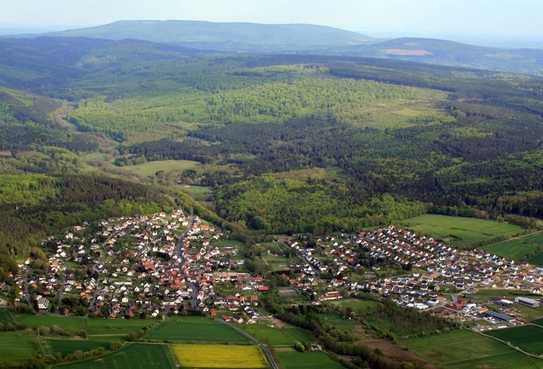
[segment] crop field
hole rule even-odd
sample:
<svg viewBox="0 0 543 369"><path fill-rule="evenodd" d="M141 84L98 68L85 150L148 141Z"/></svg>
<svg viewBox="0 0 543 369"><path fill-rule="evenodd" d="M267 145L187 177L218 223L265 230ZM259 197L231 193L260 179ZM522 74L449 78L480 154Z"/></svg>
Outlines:
<svg viewBox="0 0 543 369"><path fill-rule="evenodd" d="M222 323L201 317L184 317L180 318L171 318L152 329L145 337L153 340L184 342L198 342L221 343L237 343L244 344L249 342L247 338L232 328Z"/></svg>
<svg viewBox="0 0 543 369"><path fill-rule="evenodd" d="M330 358L327 354L319 352L312 352L302 353L294 351L290 352L277 352L276 356L281 365L285 369L345 369L342 365Z"/></svg>
<svg viewBox="0 0 543 369"><path fill-rule="evenodd" d="M176 367L170 354L169 349L166 345L150 344L129 344L117 352L109 354L97 359L88 360L74 363L56 366L55 369L172 369Z"/></svg>
<svg viewBox="0 0 543 369"><path fill-rule="evenodd" d="M38 343L34 337L29 335L26 335L20 332L0 332L0 367L6 365L22 363L36 355L39 351L39 347Z"/></svg>
<svg viewBox="0 0 543 369"><path fill-rule="evenodd" d="M281 328L270 327L270 326L260 324L258 325L249 325L243 326L243 329L249 333L252 336L256 338L260 341L268 344L272 346L293 346L297 341L306 343L311 342L314 340L309 332L298 328L289 326Z"/></svg>
<svg viewBox="0 0 543 369"><path fill-rule="evenodd" d="M536 354L543 354L543 329L537 326L529 325L525 326L505 329L496 330L486 333L492 336L500 339L522 349L524 351Z"/></svg>
<svg viewBox="0 0 543 369"><path fill-rule="evenodd" d="M47 342L48 349L50 353L55 354L55 353L66 354L72 353L76 351L89 351L94 350L99 348L103 348L107 350L111 349L111 343L102 341L82 340L56 339L48 339Z"/></svg>
<svg viewBox="0 0 543 369"><path fill-rule="evenodd" d="M451 332L419 338L414 338L402 341L402 345L406 346L410 351L414 352L422 358L441 368L448 369L516 369L543 368L543 361L529 357L521 353L514 350L506 345L484 336L465 330L460 330Z"/></svg>
<svg viewBox="0 0 543 369"><path fill-rule="evenodd" d="M440 215L432 215L428 214L402 221L402 225L407 227L421 234L426 234L450 243L458 247L471 248L486 244L496 240L500 240L507 239L522 233L522 228L515 225L495 221L472 218L446 216Z"/></svg>
<svg viewBox="0 0 543 369"><path fill-rule="evenodd" d="M509 258L520 261L527 261L533 264L543 266L543 232L538 232L510 240L497 243L485 246L484 249L496 255Z"/></svg>
<svg viewBox="0 0 543 369"><path fill-rule="evenodd" d="M173 346L173 350L177 359L183 368L216 368L235 369L239 368L246 369L251 369L268 368L267 363L258 347L245 345L243 346L227 345L179 344Z"/></svg>

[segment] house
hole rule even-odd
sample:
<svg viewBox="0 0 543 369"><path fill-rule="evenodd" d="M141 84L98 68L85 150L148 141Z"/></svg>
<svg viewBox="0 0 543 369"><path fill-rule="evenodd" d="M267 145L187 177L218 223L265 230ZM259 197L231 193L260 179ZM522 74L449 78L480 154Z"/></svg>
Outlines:
<svg viewBox="0 0 543 369"><path fill-rule="evenodd" d="M540 307L540 301L531 298L525 297L516 297L515 300L517 303L529 306L529 307L536 308Z"/></svg>
<svg viewBox="0 0 543 369"><path fill-rule="evenodd" d="M44 311L48 310L49 308L50 303L48 299L40 295L36 298L37 305L39 310Z"/></svg>
<svg viewBox="0 0 543 369"><path fill-rule="evenodd" d="M334 301L342 299L342 296L340 292L338 291L330 291L332 292L327 292L319 299L322 301Z"/></svg>

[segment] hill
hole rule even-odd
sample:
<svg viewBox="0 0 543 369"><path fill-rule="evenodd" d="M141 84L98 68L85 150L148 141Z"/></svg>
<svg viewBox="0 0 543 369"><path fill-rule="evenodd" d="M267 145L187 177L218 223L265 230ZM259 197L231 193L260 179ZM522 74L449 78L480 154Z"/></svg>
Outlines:
<svg viewBox="0 0 543 369"><path fill-rule="evenodd" d="M247 23L216 23L212 22L175 20L163 21L150 21L120 21L105 25L89 28L70 30L49 34L58 37L83 37L107 39L113 40L136 39L162 43L177 44L206 49L229 50L260 50L291 50L336 47L355 45L367 43L370 39L366 36L357 33L324 26L299 24L280 24L276 25Z"/></svg>
<svg viewBox="0 0 543 369"><path fill-rule="evenodd" d="M355 46L344 49L338 52L345 55L386 58L428 63L451 66L467 67L539 75L543 75L543 49L506 49L475 46L446 40L417 38L399 38L369 45Z"/></svg>

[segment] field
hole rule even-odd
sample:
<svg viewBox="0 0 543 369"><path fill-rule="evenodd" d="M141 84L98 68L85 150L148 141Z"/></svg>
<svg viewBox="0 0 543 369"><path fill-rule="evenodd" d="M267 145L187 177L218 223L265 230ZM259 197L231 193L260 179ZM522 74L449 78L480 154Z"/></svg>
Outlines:
<svg viewBox="0 0 543 369"><path fill-rule="evenodd" d="M0 335L0 368L4 365L21 363L32 358L34 356L39 352L39 346L34 337L18 332L2 332Z"/></svg>
<svg viewBox="0 0 543 369"><path fill-rule="evenodd" d="M248 343L248 339L244 336L225 324L202 317L184 317L182 318L171 318L152 329L147 335L146 338L153 340L183 342L237 343Z"/></svg>
<svg viewBox="0 0 543 369"><path fill-rule="evenodd" d="M324 353L316 352L302 353L293 351L291 352L277 352L276 356L284 369L343 369L344 367L330 358L329 356Z"/></svg>
<svg viewBox="0 0 543 369"><path fill-rule="evenodd" d="M506 239L522 233L522 228L511 224L473 218L457 217L428 214L403 221L402 225L407 227L421 234L426 234L450 243L455 246L468 248L477 247L494 241Z"/></svg>
<svg viewBox="0 0 543 369"><path fill-rule="evenodd" d="M155 176L155 172L156 173L161 171L167 174L173 172L179 172L196 167L199 163L193 161L179 160L166 160L162 161L154 161L136 165L126 166L122 167L122 169L136 175L143 177Z"/></svg>
<svg viewBox="0 0 543 369"><path fill-rule="evenodd" d="M362 314L368 313L375 309L375 308L379 306L378 302L370 300L350 299L346 299L333 302L331 304L345 308L349 308L353 311L357 313Z"/></svg>
<svg viewBox="0 0 543 369"><path fill-rule="evenodd" d="M195 200L200 201L206 201L211 193L211 191L210 187L200 186L184 185L183 184L182 189L183 190L191 195Z"/></svg>
<svg viewBox="0 0 543 369"><path fill-rule="evenodd" d="M131 332L136 331L144 327L149 326L155 322L151 320L140 320L136 319L130 320L118 319L120 320L98 319L85 319L80 317L53 315L39 315L17 314L16 321L29 327L52 326L57 326L71 332L86 331L89 337L98 337L110 339L121 338Z"/></svg>
<svg viewBox="0 0 543 369"><path fill-rule="evenodd" d="M500 339L522 349L524 351L536 354L543 354L543 328L535 326L524 326L512 328L503 329L492 331L487 333L492 336Z"/></svg>
<svg viewBox="0 0 543 369"><path fill-rule="evenodd" d="M129 344L117 352L109 354L97 359L56 366L57 369L168 369L172 369L176 367L166 345L161 345Z"/></svg>
<svg viewBox="0 0 543 369"><path fill-rule="evenodd" d="M102 341L77 340L59 339L47 339L47 345L50 353L55 354L55 353L66 354L72 353L76 351L89 351L94 350L99 348L103 348L107 350L111 348L111 343Z"/></svg>
<svg viewBox="0 0 543 369"><path fill-rule="evenodd" d="M313 341L310 333L301 329L293 327L274 328L266 325L247 325L242 328L252 336L256 338L260 341L268 344L272 346L292 346L298 341L307 343Z"/></svg>
<svg viewBox="0 0 543 369"><path fill-rule="evenodd" d="M510 240L497 243L485 246L484 249L494 254L520 261L527 261L536 265L543 266L543 232L538 232Z"/></svg>
<svg viewBox="0 0 543 369"><path fill-rule="evenodd" d="M543 368L543 361L531 358L516 351L501 343L491 339L466 330L461 330L442 334L410 339L402 342L410 351L414 352L424 359L441 368L448 369L520 369Z"/></svg>
<svg viewBox="0 0 543 369"><path fill-rule="evenodd" d="M13 323L15 322L13 316L9 310L5 309L0 309L0 323Z"/></svg>
<svg viewBox="0 0 543 369"><path fill-rule="evenodd" d="M24 325L29 327L52 326L57 326L68 331L75 332L83 330L85 326L84 318L69 316L71 317L56 315L43 315L21 314L16 314L15 317L16 321Z"/></svg>
<svg viewBox="0 0 543 369"><path fill-rule="evenodd" d="M216 368L235 369L237 368L250 369L267 368L267 364L260 350L255 346L217 345L203 345L179 344L173 346L173 350L179 362L183 368Z"/></svg>

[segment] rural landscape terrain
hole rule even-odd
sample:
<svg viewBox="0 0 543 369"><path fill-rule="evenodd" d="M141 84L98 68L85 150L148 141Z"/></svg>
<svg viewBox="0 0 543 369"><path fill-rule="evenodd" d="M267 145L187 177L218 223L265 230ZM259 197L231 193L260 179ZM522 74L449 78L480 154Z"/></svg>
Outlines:
<svg viewBox="0 0 543 369"><path fill-rule="evenodd" d="M425 38L377 39L354 32L321 26L173 21L122 21L102 26L49 33L0 37L0 368L109 369L543 369L543 51L535 49L499 49Z"/></svg>

